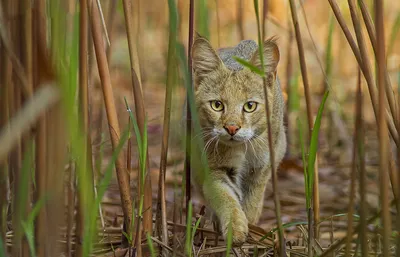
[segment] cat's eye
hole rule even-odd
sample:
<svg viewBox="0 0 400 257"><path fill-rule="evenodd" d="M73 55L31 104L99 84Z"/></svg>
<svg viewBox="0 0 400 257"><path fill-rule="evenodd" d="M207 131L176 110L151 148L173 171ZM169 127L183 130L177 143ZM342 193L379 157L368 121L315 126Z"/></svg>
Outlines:
<svg viewBox="0 0 400 257"><path fill-rule="evenodd" d="M250 113L255 111L257 107L257 103L253 101L248 101L250 102L245 103L243 107L243 110L246 112Z"/></svg>
<svg viewBox="0 0 400 257"><path fill-rule="evenodd" d="M218 111L218 112L223 110L224 108L223 104L222 102L217 100L212 100L214 101L210 101L211 108L216 111Z"/></svg>

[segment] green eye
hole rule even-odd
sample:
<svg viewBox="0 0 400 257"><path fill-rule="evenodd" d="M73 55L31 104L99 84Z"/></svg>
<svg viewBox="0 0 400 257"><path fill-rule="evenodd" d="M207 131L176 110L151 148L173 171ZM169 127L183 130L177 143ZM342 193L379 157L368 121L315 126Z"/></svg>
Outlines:
<svg viewBox="0 0 400 257"><path fill-rule="evenodd" d="M250 113L255 111L257 107L257 103L253 101L248 101L250 102L245 103L243 107L243 110L246 112Z"/></svg>
<svg viewBox="0 0 400 257"><path fill-rule="evenodd" d="M221 101L215 100L211 101L210 102L211 108L216 111L218 111L218 112L223 110L224 108L224 107Z"/></svg>

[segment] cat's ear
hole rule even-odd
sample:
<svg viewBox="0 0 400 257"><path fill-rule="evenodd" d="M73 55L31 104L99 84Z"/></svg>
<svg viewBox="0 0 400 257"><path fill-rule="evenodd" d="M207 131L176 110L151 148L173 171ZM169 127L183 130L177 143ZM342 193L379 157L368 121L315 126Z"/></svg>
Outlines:
<svg viewBox="0 0 400 257"><path fill-rule="evenodd" d="M217 53L212 47L208 40L204 38L196 32L192 49L192 60L193 68L196 79L200 80L205 77L209 73L218 69L222 64L222 62Z"/></svg>
<svg viewBox="0 0 400 257"><path fill-rule="evenodd" d="M275 38L271 38L271 39L266 40L263 45L264 70L266 74L270 73L274 73L275 76L277 69L277 68L280 58L280 54L278 46L277 46ZM251 64L257 67L261 70L262 66L261 60L258 48L257 50L253 55L252 59L251 60Z"/></svg>

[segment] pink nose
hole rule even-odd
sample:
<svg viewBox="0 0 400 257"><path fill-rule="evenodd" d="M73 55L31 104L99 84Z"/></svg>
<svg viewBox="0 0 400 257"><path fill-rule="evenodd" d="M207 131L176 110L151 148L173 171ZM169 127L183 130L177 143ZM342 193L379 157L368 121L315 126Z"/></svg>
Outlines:
<svg viewBox="0 0 400 257"><path fill-rule="evenodd" d="M229 126L224 126L224 128L231 136L235 135L240 128L239 126L233 125L227 125Z"/></svg>

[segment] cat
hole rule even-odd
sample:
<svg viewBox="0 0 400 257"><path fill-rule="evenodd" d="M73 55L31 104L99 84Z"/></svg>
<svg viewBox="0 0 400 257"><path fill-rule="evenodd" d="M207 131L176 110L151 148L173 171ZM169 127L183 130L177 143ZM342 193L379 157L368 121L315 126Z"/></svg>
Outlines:
<svg viewBox="0 0 400 257"><path fill-rule="evenodd" d="M192 59L195 99L201 130L200 136L204 138L204 147L203 151L207 156L209 168L208 176L204 176L202 169L193 168L192 175L192 183L198 190L218 219L222 233L226 239L230 223L232 227L232 240L234 245L241 245L246 241L248 234L248 224L257 224L262 211L265 189L271 175L271 166L268 140L267 121L263 83L262 77L234 60L232 56L237 56L262 69L257 43L252 40L243 40L235 47L214 50L208 40L196 33L192 49ZM275 39L269 39L264 42L263 46L264 68L268 90L268 95L271 117L271 128L276 167L281 162L286 150L286 136L283 122L284 110L284 102L277 74L277 67L280 55Z"/></svg>

